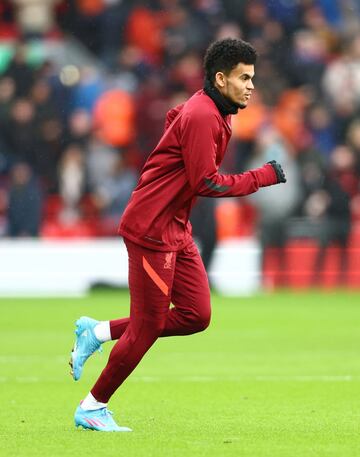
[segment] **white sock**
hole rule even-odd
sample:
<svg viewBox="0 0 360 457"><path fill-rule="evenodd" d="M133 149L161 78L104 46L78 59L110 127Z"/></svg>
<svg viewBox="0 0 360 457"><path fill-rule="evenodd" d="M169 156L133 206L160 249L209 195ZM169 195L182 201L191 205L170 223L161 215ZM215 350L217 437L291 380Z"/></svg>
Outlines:
<svg viewBox="0 0 360 457"><path fill-rule="evenodd" d="M107 407L107 403L102 403L97 401L94 396L90 393L86 396L86 397L81 403L81 408L85 410L95 410Z"/></svg>
<svg viewBox="0 0 360 457"><path fill-rule="evenodd" d="M94 333L96 337L101 343L106 342L111 340L110 323L109 321L100 321L94 328Z"/></svg>

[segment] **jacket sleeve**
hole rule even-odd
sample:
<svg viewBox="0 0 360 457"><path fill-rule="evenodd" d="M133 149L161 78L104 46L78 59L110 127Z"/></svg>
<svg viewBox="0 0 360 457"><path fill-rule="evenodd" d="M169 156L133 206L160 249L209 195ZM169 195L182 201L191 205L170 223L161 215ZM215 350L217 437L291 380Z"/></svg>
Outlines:
<svg viewBox="0 0 360 457"><path fill-rule="evenodd" d="M221 127L217 118L214 114L194 110L192 113L184 113L181 122L181 143L185 168L190 185L196 195L212 197L218 197L241 196L250 194L255 192L261 187L265 187L278 183L277 176L273 168L270 164L266 164L262 167L244 172L240 174L219 174L216 162L216 156L217 146L221 132Z"/></svg>

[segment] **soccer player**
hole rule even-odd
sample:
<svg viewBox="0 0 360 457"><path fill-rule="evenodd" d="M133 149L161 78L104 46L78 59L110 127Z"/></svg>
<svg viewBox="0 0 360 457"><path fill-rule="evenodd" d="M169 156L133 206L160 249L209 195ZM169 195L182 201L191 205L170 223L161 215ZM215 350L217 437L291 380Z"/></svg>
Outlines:
<svg viewBox="0 0 360 457"><path fill-rule="evenodd" d="M113 347L107 364L90 392L75 411L75 425L101 431L131 431L126 427L118 427L107 408L110 398L132 372L149 349L159 337L191 334L205 330L209 324L211 311L208 280L201 258L192 238L189 214L197 196L217 197L242 196L256 192L259 188L286 182L285 175L280 165L273 160L259 168L239 174L225 175L218 172L231 136L231 116L247 106L253 90L254 67L257 55L251 44L238 39L222 39L210 45L204 58L205 78L204 88L196 93L184 103L170 110L167 115L164 134L146 162L139 180L120 222L119 234L123 236L128 253L129 265L130 317L102 323L87 317L80 318L76 323L76 339L70 362L74 379L79 380L85 362L92 353L100 349L103 342L110 340L118 340Z"/></svg>

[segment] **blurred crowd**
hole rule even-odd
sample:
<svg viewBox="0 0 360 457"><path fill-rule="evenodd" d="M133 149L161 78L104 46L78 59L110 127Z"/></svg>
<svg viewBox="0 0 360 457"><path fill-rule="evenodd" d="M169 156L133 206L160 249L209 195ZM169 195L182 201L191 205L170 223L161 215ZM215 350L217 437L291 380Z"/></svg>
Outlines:
<svg viewBox="0 0 360 457"><path fill-rule="evenodd" d="M273 159L282 163L289 179L286 186L272 188L240 201L236 213L242 226L255 225L264 246L282 246L289 237L313 236L324 246L334 241L346 248L355 222L360 221L360 4L359 0L97 0L8 0L0 4L0 39L13 38L17 42L14 55L0 78L0 234L14 236L50 236L54 234L99 236L115 234L117 221L137 180L142 165L162 134L166 111L202 87L203 78L202 59L205 49L212 40L227 37L239 37L250 41L259 51L255 80L256 92L248 108L233 119L233 137L223 168L226 173L240 172ZM32 39L61 40L67 36L75 37L99 60L100 66L79 68L71 66L60 71L52 60L33 67L27 61L27 45ZM211 202L205 212L215 213L215 203ZM239 211L249 205L254 211ZM212 236L208 246L215 244Z"/></svg>

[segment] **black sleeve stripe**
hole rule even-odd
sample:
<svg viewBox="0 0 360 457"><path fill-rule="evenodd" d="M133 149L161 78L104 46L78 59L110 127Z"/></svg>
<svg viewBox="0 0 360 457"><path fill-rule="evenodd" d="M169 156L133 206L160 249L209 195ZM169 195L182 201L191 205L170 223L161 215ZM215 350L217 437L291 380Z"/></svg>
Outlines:
<svg viewBox="0 0 360 457"><path fill-rule="evenodd" d="M213 182L209 179L205 178L205 185L211 190L217 192L224 192L230 189L230 186L225 186L227 185L222 186L217 184Z"/></svg>

